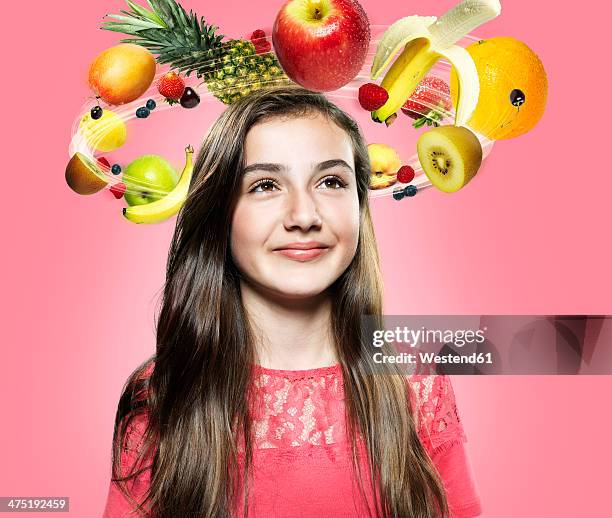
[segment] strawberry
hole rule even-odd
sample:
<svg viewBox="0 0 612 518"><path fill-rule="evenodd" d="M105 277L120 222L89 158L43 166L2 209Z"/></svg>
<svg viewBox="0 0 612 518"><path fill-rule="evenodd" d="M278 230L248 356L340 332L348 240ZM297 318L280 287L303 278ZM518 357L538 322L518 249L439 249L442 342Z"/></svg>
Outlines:
<svg viewBox="0 0 612 518"><path fill-rule="evenodd" d="M426 124L429 126L438 126L440 121L451 108L450 89L447 83L438 77L428 76L423 79L401 109L403 113L416 120L413 126L418 128Z"/></svg>
<svg viewBox="0 0 612 518"><path fill-rule="evenodd" d="M179 75L172 71L170 71L160 78L157 85L159 93L164 97L169 104L175 104L181 97L185 88L185 84L183 80Z"/></svg>
<svg viewBox="0 0 612 518"><path fill-rule="evenodd" d="M124 194L126 190L126 186L123 182L119 182L110 187L110 191L115 197L117 199L121 198Z"/></svg>
<svg viewBox="0 0 612 518"><path fill-rule="evenodd" d="M366 83L359 88L358 99L361 106L368 111L375 111L382 107L388 101L388 92L382 87L373 83Z"/></svg>

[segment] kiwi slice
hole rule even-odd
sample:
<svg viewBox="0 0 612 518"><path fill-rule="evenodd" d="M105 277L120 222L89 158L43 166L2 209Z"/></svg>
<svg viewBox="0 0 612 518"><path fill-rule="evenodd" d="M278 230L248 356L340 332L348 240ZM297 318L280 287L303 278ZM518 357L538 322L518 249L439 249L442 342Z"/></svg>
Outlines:
<svg viewBox="0 0 612 518"><path fill-rule="evenodd" d="M467 184L476 174L482 162L483 151L479 140L474 133L465 127L448 125L434 128L422 134L417 143L417 151L420 163L429 180L439 189L444 192L456 192Z"/></svg>

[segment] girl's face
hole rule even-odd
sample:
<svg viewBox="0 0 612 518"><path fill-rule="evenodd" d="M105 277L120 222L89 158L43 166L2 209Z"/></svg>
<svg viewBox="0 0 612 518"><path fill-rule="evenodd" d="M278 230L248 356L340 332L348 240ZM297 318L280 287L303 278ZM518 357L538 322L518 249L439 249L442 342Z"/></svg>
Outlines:
<svg viewBox="0 0 612 518"><path fill-rule="evenodd" d="M231 237L232 255L235 263L249 284L274 296L289 298L302 298L319 294L331 285L346 269L354 257L358 241L360 216L352 146L349 134L318 113L306 117L287 119L275 118L254 125L247 134L245 145L245 170L232 220ZM325 247L322 253L311 258L312 252L281 252L297 243L316 242L313 247Z"/></svg>

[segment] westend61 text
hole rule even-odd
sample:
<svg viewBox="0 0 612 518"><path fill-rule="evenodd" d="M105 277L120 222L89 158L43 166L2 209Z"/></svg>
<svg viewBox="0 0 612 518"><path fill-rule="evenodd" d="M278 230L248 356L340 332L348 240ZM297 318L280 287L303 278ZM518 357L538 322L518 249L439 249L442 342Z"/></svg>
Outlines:
<svg viewBox="0 0 612 518"><path fill-rule="evenodd" d="M424 364L492 364L493 362L491 353L474 353L467 355L447 354L441 355L434 353L430 353L418 352L419 363ZM417 364L417 354L411 353L403 353L396 355L388 355L378 352L373 355L373 359L377 363Z"/></svg>

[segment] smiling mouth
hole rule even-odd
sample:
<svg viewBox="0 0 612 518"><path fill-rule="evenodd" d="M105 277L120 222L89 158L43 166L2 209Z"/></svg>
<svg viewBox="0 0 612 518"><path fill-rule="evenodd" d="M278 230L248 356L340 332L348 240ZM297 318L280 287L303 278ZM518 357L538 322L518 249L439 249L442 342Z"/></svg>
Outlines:
<svg viewBox="0 0 612 518"><path fill-rule="evenodd" d="M281 254L289 259L296 261L303 262L315 259L327 253L329 248L324 248L296 249L289 248L276 250L273 252Z"/></svg>

